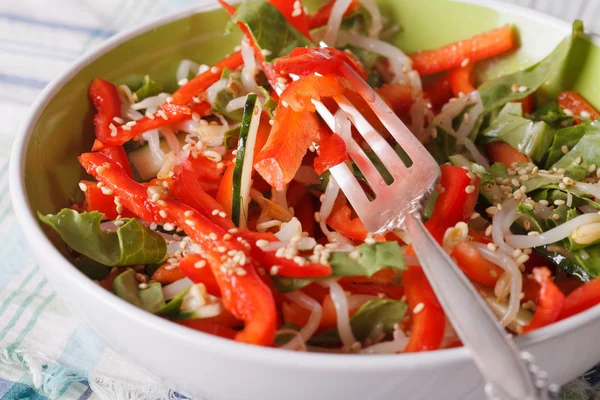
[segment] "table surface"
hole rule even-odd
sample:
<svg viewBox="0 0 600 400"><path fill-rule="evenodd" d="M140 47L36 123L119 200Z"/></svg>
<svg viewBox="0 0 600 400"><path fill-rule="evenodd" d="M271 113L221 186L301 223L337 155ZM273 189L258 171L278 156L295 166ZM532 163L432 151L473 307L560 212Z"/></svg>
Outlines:
<svg viewBox="0 0 600 400"><path fill-rule="evenodd" d="M28 398L33 399L59 398L64 399L110 399L111 395L94 385L95 393L90 389L87 379L66 379L60 388L44 384L49 369L47 365L40 365L40 371L36 371L33 364L25 364L22 356L10 354L11 348L3 348L4 322L8 321L12 307L8 303L18 297L18 292L2 283L18 276L18 268L26 265L35 272L34 262L14 218L8 194L7 163L13 138L27 115L30 105L49 82L68 67L74 60L117 32L151 20L165 13L198 3L192 0L37 0L9 1L0 1L0 122L0 224L0 259L5 261L0 267L0 398L8 400ZM50 287L46 287L45 278L39 278L37 285L44 296L34 297L28 302L35 304L39 300L36 310L20 319L15 317L14 325L23 327L20 334L22 342L25 335L35 337L36 325L42 324L35 312L45 307L61 317L60 321L71 327L68 338L55 360L76 354L98 354L94 365L120 365L124 371L142 376L136 383L151 387L154 381L103 347L102 343L83 327L79 326ZM600 0L504 0L517 4L533 8L570 21L576 18L583 19L588 29L600 33ZM596 370L586 374L586 380L580 379L568 385L564 398L580 400L599 397L593 387L600 379ZM158 386L156 399L176 395ZM23 282L33 286L35 277ZM20 304L22 312L27 297ZM37 351L45 350L40 343ZM72 345L71 354L65 349ZM11 357L21 360L17 364Z"/></svg>

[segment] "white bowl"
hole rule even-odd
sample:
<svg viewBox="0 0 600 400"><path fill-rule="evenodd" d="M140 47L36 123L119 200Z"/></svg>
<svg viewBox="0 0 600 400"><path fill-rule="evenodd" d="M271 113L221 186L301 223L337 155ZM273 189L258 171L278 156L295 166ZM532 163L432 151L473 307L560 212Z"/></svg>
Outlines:
<svg viewBox="0 0 600 400"><path fill-rule="evenodd" d="M101 288L74 268L48 238L39 225L28 194L26 166L28 148L35 155L37 145L30 140L49 104L65 85L100 58L137 36L189 18L207 7L196 7L117 35L99 48L81 58L66 72L46 88L33 106L26 123L15 141L10 168L11 193L15 211L27 238L49 280L74 312L113 348L164 380L165 384L194 398L280 400L383 399L483 399L482 379L465 348L401 355L343 355L300 353L246 345L190 330L138 309ZM595 307L578 315L515 340L519 347L532 353L540 367L549 372L550 381L564 384L586 371L600 360L600 348L597 344L597 336L600 331L600 307ZM571 31L568 24L530 10L491 1L479 2L496 10L499 21L517 21L524 35L534 35L540 46L532 45L531 41L524 42L523 51L533 59L538 59ZM85 86L76 96L85 96ZM457 7L465 4L451 3Z"/></svg>

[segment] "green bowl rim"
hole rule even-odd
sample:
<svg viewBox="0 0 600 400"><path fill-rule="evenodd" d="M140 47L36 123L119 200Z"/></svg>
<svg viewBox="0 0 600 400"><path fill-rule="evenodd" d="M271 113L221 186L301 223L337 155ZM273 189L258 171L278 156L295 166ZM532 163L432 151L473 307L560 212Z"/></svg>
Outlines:
<svg viewBox="0 0 600 400"><path fill-rule="evenodd" d="M42 113L53 97L76 73L121 43L155 28L200 12L216 9L219 5L209 0L204 0L200 4L171 13L149 22L114 35L92 51L77 58L70 67L51 82L41 93L31 107L26 120L15 137L11 154L9 174L11 197L16 216L31 246L37 248L38 254L43 254L65 277L88 290L89 295L117 312L127 314L130 319L141 325L145 325L195 346L211 346L213 350L238 358L264 362L272 364L293 365L303 368L348 369L356 370L369 369L394 369L400 365L425 366L438 368L455 363L466 361L470 356L467 348L457 348L419 353L380 355L363 355L329 354L286 351L279 349L249 345L190 330L140 309L122 300L100 287L75 268L53 245L41 229L34 211L30 209L24 182L26 151L33 131ZM515 341L522 350L588 324L600 316L600 305L579 314L524 336L516 337ZM567 35L571 29L570 24L557 18L532 9L496 0L447 0L454 2L489 8L505 13L525 15L530 19L537 20L561 30ZM590 41L600 47L600 36L590 34Z"/></svg>

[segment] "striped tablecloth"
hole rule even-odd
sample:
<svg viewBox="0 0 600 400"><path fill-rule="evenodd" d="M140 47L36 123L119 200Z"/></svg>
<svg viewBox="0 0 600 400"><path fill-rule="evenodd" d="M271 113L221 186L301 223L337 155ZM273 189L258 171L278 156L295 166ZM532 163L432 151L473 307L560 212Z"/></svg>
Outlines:
<svg viewBox="0 0 600 400"><path fill-rule="evenodd" d="M105 346L99 338L76 320L55 293L35 263L14 216L8 193L7 162L12 141L27 114L29 106L45 86L74 60L117 32L145 22L165 13L201 1L185 0L26 0L16 1L2 0L0 4L0 163L0 265L0 398L4 400L29 399L101 399L106 400L135 399L180 399L184 397L164 387L139 367L126 362ZM583 19L588 29L600 32L600 0L505 0L537 9L567 20ZM594 397L593 385L599 380L595 371L586 375L587 382L581 379L568 386L568 398L580 400Z"/></svg>

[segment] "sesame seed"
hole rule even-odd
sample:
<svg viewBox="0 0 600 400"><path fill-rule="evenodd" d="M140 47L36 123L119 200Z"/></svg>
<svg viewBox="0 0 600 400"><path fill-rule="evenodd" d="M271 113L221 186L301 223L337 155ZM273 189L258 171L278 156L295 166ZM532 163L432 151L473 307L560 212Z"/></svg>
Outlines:
<svg viewBox="0 0 600 400"><path fill-rule="evenodd" d="M218 246L217 249L217 251L221 253L225 253L227 250L228 249L224 246Z"/></svg>
<svg viewBox="0 0 600 400"><path fill-rule="evenodd" d="M473 193L475 190L475 186L471 185L470 185L466 187L465 190L466 193L469 194Z"/></svg>
<svg viewBox="0 0 600 400"><path fill-rule="evenodd" d="M142 289L146 289L148 288L148 284L146 283L140 283L138 286L138 288L144 290Z"/></svg>
<svg viewBox="0 0 600 400"><path fill-rule="evenodd" d="M493 227L490 223L490 226L489 224L485 230L485 236L491 236Z"/></svg>
<svg viewBox="0 0 600 400"><path fill-rule="evenodd" d="M566 154L567 153L569 152L569 149L567 145L563 145L562 147L561 145L561 149L562 153Z"/></svg>
<svg viewBox="0 0 600 400"><path fill-rule="evenodd" d="M107 187L103 187L105 186L101 187L101 192L105 195L111 195L113 194L113 190Z"/></svg>
<svg viewBox="0 0 600 400"><path fill-rule="evenodd" d="M104 167L103 166L99 166L95 168L96 173L100 174L103 173L104 169Z"/></svg>
<svg viewBox="0 0 600 400"><path fill-rule="evenodd" d="M163 225L163 229L167 231L171 231L175 229L175 226L173 224L169 223L166 223Z"/></svg>
<svg viewBox="0 0 600 400"><path fill-rule="evenodd" d="M541 200L537 202L541 205L548 206L549 204L550 203L546 200Z"/></svg>
<svg viewBox="0 0 600 400"><path fill-rule="evenodd" d="M179 86L183 86L187 84L188 83L188 79L186 78L179 80L178 83Z"/></svg>
<svg viewBox="0 0 600 400"><path fill-rule="evenodd" d="M314 214L314 218L316 222L320 223L321 219L321 215L320 212L315 212Z"/></svg>
<svg viewBox="0 0 600 400"><path fill-rule="evenodd" d="M551 216L552 220L556 220L560 219L560 215L555 213L556 214L554 214Z"/></svg>
<svg viewBox="0 0 600 400"><path fill-rule="evenodd" d="M123 124L125 123L124 119L115 116L114 118L113 116L113 121L118 124Z"/></svg>
<svg viewBox="0 0 600 400"><path fill-rule="evenodd" d="M581 164L582 160L582 157L580 156L576 158L573 163L574 165L578 165Z"/></svg>
<svg viewBox="0 0 600 400"><path fill-rule="evenodd" d="M527 91L528 89L528 87L526 86L519 86L518 88L518 92L521 92L522 93Z"/></svg>
<svg viewBox="0 0 600 400"><path fill-rule="evenodd" d="M531 228L531 224L529 220L525 220L523 223L523 225L524 229L529 230Z"/></svg>
<svg viewBox="0 0 600 400"><path fill-rule="evenodd" d="M200 115L196 112L192 112L192 120L196 122L199 122L201 119Z"/></svg>
<svg viewBox="0 0 600 400"><path fill-rule="evenodd" d="M560 185L558 185L560 189L566 189L566 185L562 182L560 183L558 184Z"/></svg>
<svg viewBox="0 0 600 400"><path fill-rule="evenodd" d="M218 213L219 217L224 218L226 217L226 213L223 211L222 211Z"/></svg>
<svg viewBox="0 0 600 400"><path fill-rule="evenodd" d="M117 129L114 124L111 123L109 126L109 128L111 132L111 137L116 137L117 135Z"/></svg>
<svg viewBox="0 0 600 400"><path fill-rule="evenodd" d="M503 208L502 204L497 204L497 206L496 206L499 211L502 211L503 209Z"/></svg>
<svg viewBox="0 0 600 400"><path fill-rule="evenodd" d="M216 240L217 238L217 237L216 233L212 232L208 235L211 240Z"/></svg>
<svg viewBox="0 0 600 400"><path fill-rule="evenodd" d="M493 206L486 208L486 213L490 215L494 215L498 212L498 208L496 206Z"/></svg>
<svg viewBox="0 0 600 400"><path fill-rule="evenodd" d="M297 17L301 15L302 15L302 9L294 9L291 14L292 17Z"/></svg>
<svg viewBox="0 0 600 400"><path fill-rule="evenodd" d="M522 184L518 181L520 180L514 179L512 179L511 182L512 185L516 187L518 187Z"/></svg>
<svg viewBox="0 0 600 400"><path fill-rule="evenodd" d="M219 73L220 71L220 69L218 67L214 66L210 68L210 72L214 74Z"/></svg>
<svg viewBox="0 0 600 400"><path fill-rule="evenodd" d="M270 269L269 273L274 276L275 275L279 272L279 267L277 266L272 266Z"/></svg>
<svg viewBox="0 0 600 400"><path fill-rule="evenodd" d="M162 110L159 110L156 114L158 115L165 120L168 120L168 118L164 110L160 109Z"/></svg>
<svg viewBox="0 0 600 400"><path fill-rule="evenodd" d="M193 212L190 210L188 210L184 212L184 216L187 217L189 217L193 215Z"/></svg>
<svg viewBox="0 0 600 400"><path fill-rule="evenodd" d="M522 175L518 178L523 182L525 182L529 180L529 175L523 174L525 175Z"/></svg>
<svg viewBox="0 0 600 400"><path fill-rule="evenodd" d="M204 260L199 260L201 261L197 261L194 265L194 267L198 269L202 268L206 266L206 261Z"/></svg>
<svg viewBox="0 0 600 400"><path fill-rule="evenodd" d="M266 247L270 242L264 239L260 239L255 242L255 243L257 247L262 248Z"/></svg>
<svg viewBox="0 0 600 400"><path fill-rule="evenodd" d="M556 200L552 203L555 203L553 204L557 206L564 205L565 203L565 201L563 200L558 199L560 200Z"/></svg>
<svg viewBox="0 0 600 400"><path fill-rule="evenodd" d="M592 116L591 115L587 110L586 112L585 110L580 112L580 116L583 118L588 119Z"/></svg>
<svg viewBox="0 0 600 400"><path fill-rule="evenodd" d="M465 58L461 63L461 67L465 67L469 64L470 60L469 58Z"/></svg>
<svg viewBox="0 0 600 400"><path fill-rule="evenodd" d="M79 186L80 190L84 192L87 191L87 185L85 183L81 182L80 181Z"/></svg>
<svg viewBox="0 0 600 400"><path fill-rule="evenodd" d="M514 258L518 257L522 254L522 250L520 249L515 249L513 253L512 254L512 255Z"/></svg>
<svg viewBox="0 0 600 400"><path fill-rule="evenodd" d="M496 245L493 243L488 243L487 245L488 249L492 251L496 251L497 249Z"/></svg>
<svg viewBox="0 0 600 400"><path fill-rule="evenodd" d="M424 303L419 303L412 309L413 314L417 314L423 310L425 306Z"/></svg>
<svg viewBox="0 0 600 400"><path fill-rule="evenodd" d="M166 218L167 217L167 213L163 210L161 210L160 209L159 214L162 218Z"/></svg>
<svg viewBox="0 0 600 400"><path fill-rule="evenodd" d="M539 232L535 231L531 231L526 235L531 236L539 236Z"/></svg>
<svg viewBox="0 0 600 400"><path fill-rule="evenodd" d="M517 83L513 83L513 85L511 87L511 91L513 92L517 92L519 89L519 85Z"/></svg>
<svg viewBox="0 0 600 400"><path fill-rule="evenodd" d="M564 114L568 116L572 116L574 115L572 111L573 110L571 110L567 108L563 109Z"/></svg>
<svg viewBox="0 0 600 400"><path fill-rule="evenodd" d="M588 168L588 172L592 173L593 172L596 170L596 166L595 164L591 164Z"/></svg>
<svg viewBox="0 0 600 400"><path fill-rule="evenodd" d="M523 254L518 257L517 256L516 260L515 260L517 264L523 264L529 260L529 256L527 254Z"/></svg>
<svg viewBox="0 0 600 400"><path fill-rule="evenodd" d="M122 125L121 128L126 131L130 131L132 130L130 126L126 125Z"/></svg>
<svg viewBox="0 0 600 400"><path fill-rule="evenodd" d="M219 210L218 209L214 209L211 214L214 216L216 216L219 212Z"/></svg>
<svg viewBox="0 0 600 400"><path fill-rule="evenodd" d="M563 177L563 182L567 185L575 185L576 182L573 179L566 177L564 179Z"/></svg>
<svg viewBox="0 0 600 400"><path fill-rule="evenodd" d="M192 220L187 219L186 218L185 223L190 226L194 226L195 224L196 223Z"/></svg>

